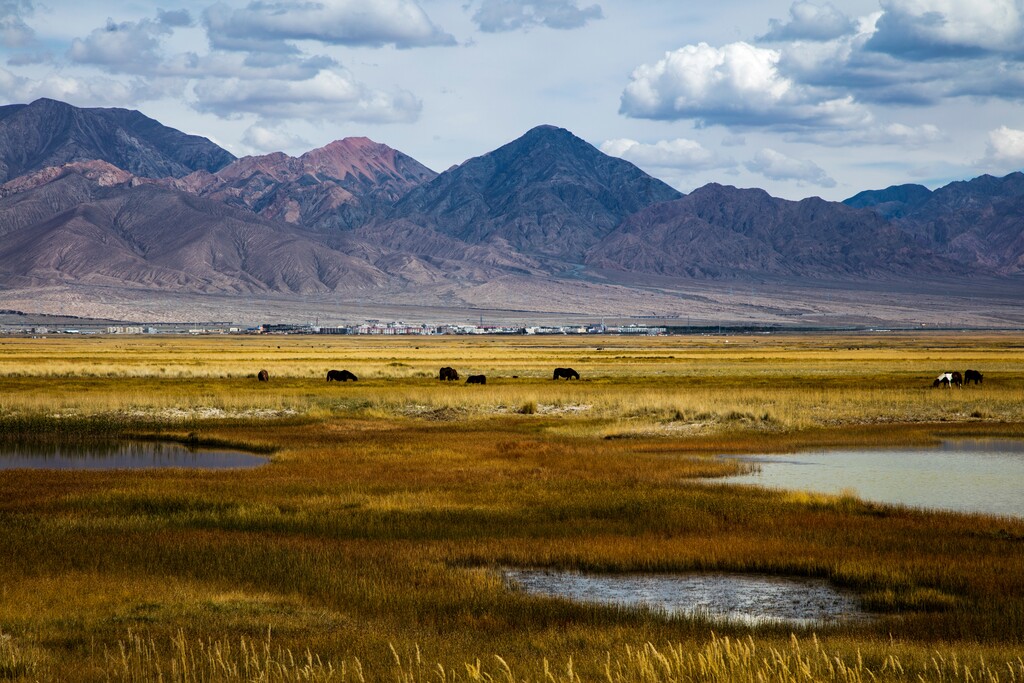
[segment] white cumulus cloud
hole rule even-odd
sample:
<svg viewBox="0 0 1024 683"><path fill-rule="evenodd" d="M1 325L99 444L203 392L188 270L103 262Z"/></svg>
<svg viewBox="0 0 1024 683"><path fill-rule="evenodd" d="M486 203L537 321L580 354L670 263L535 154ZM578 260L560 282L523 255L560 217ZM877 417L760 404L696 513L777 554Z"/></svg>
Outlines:
<svg viewBox="0 0 1024 683"><path fill-rule="evenodd" d="M309 149L310 143L300 136L292 135L278 126L261 124L250 125L243 135L242 142L251 149L260 153L267 153L292 149Z"/></svg>
<svg viewBox="0 0 1024 683"><path fill-rule="evenodd" d="M748 170L762 175L772 180L787 181L795 181L799 184L809 184L827 188L836 187L836 182L824 170L812 161L796 159L769 148L764 148L745 164Z"/></svg>
<svg viewBox="0 0 1024 683"><path fill-rule="evenodd" d="M634 70L631 81L622 93L620 112L631 117L666 120L695 119L706 125L777 127L781 129L806 127L853 128L865 125L871 121L871 114L850 95L837 96L799 83L784 75L779 68L781 53L775 50L760 48L743 41L716 48L706 44L690 45L669 53L656 63L643 65Z"/></svg>
<svg viewBox="0 0 1024 683"><path fill-rule="evenodd" d="M542 26L557 29L573 29L582 27L589 21L603 18L602 8L596 4L580 8L575 0L483 0L472 18L483 32L503 32Z"/></svg>
<svg viewBox="0 0 1024 683"><path fill-rule="evenodd" d="M373 123L412 122L418 118L423 104L415 97L405 90L385 91L371 88L355 80L350 73L342 69L320 71L315 77L301 81L225 79L209 79L198 82L194 89L197 100L195 107L199 111L213 113L224 118L231 118L243 113L252 113L268 120L295 118L307 120L332 121L344 120Z"/></svg>
<svg viewBox="0 0 1024 683"><path fill-rule="evenodd" d="M32 0L0 0L0 46L11 48L23 47L32 43L35 39L35 31L27 25L24 18L33 14L34 8Z"/></svg>
<svg viewBox="0 0 1024 683"><path fill-rule="evenodd" d="M1020 170L1024 165L1024 130L1014 129L1006 126L1002 126L989 132L986 154L976 165L988 169L1005 170Z"/></svg>
<svg viewBox="0 0 1024 683"><path fill-rule="evenodd" d="M799 135L793 135L792 139L804 142L812 142L826 146L839 147L855 144L865 144L903 147L907 149L920 149L939 142L946 142L950 137L934 124L923 124L919 126L912 126L900 123L890 123L870 126L860 130L836 132L830 131L812 132Z"/></svg>
<svg viewBox="0 0 1024 683"><path fill-rule="evenodd" d="M212 46L222 49L293 51L286 41L311 40L333 45L367 46L378 47L390 44L400 48L455 44L454 38L433 23L419 4L413 0L323 0L316 2L296 0L254 0L242 9L234 9L222 2L207 9L203 17Z"/></svg>
<svg viewBox="0 0 1024 683"><path fill-rule="evenodd" d="M984 53L1003 53L1024 54L1024 5L1018 0L880 0L883 13L876 24L876 33L868 44L867 48L911 59L929 59L976 55Z"/></svg>
<svg viewBox="0 0 1024 683"><path fill-rule="evenodd" d="M806 40L825 41L852 33L856 30L856 23L831 3L827 2L821 5L800 0L792 4L789 13L791 18L785 23L778 20L770 20L770 31L760 39L770 41Z"/></svg>
<svg viewBox="0 0 1024 683"><path fill-rule="evenodd" d="M30 102L40 98L49 98L70 103L77 106L90 106L123 107L125 103L157 99L167 94L158 87L139 80L134 80L128 83L103 77L92 77L88 78L62 75L57 73L50 74L40 79L33 79L20 76L0 67L0 98L9 102Z"/></svg>
<svg viewBox="0 0 1024 683"><path fill-rule="evenodd" d="M734 166L735 162L730 159L726 159L706 148L697 141L686 139L679 139L659 141L653 144L648 144L625 138L609 140L601 144L600 149L606 154L624 159L646 169L703 170L717 168L726 168Z"/></svg>
<svg viewBox="0 0 1024 683"><path fill-rule="evenodd" d="M161 39L172 33L174 27L182 25L179 14L161 12L160 18L170 17L173 21L149 20L117 23L111 20L102 28L94 30L85 39L74 39L68 51L68 58L75 62L101 65L113 71L137 72L150 70L161 61Z"/></svg>

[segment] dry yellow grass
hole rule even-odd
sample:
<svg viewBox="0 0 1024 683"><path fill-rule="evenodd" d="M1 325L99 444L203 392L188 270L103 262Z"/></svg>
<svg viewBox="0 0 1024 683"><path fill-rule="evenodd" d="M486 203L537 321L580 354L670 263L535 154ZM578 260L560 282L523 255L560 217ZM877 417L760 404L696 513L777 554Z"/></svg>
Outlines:
<svg viewBox="0 0 1024 683"><path fill-rule="evenodd" d="M456 338L254 337L115 337L0 340L0 375L6 388L0 400L0 413L154 413L162 417L233 417L300 414L318 416L359 409L371 416L393 415L437 419L449 414L474 415L517 413L597 419L605 435L636 432L684 436L724 428L792 429L853 424L947 421L1015 421L1021 419L1024 400L1024 347L1017 336L993 333L969 336L951 334L694 338L550 337ZM971 368L985 372L985 386L943 391L930 389L931 380L941 371ZM436 381L439 366L452 365L465 374L486 374L490 382L482 388ZM327 368L347 368L361 377L357 386L323 382ZM551 368L571 365L583 374L583 381L551 381ZM264 367L271 375L270 383L256 384L253 376Z"/></svg>
<svg viewBox="0 0 1024 683"><path fill-rule="evenodd" d="M66 435L110 431L274 448L271 465L248 471L0 471L0 677L30 680L172 680L171 667L198 672L191 680L363 680L704 680L975 680L993 673L1017 681L1024 628L1024 521L902 510L842 496L740 490L694 484L694 478L726 474L740 466L711 457L716 453L859 444L924 443L952 435L1024 436L1024 337L1010 334L779 337L407 339L289 337L0 339L0 425L6 439L42 430ZM741 627L532 597L507 589L492 568L503 564L616 572L708 570L822 577L855 591L878 616L871 624L834 627L792 642L786 629ZM939 371L970 367L985 372L984 386L942 391L929 385ZM437 381L440 366L489 375L484 387ZM348 368L361 377L357 383L325 383L327 368ZM575 367L582 381L551 381L555 366ZM253 377L263 367L271 373L267 384Z"/></svg>

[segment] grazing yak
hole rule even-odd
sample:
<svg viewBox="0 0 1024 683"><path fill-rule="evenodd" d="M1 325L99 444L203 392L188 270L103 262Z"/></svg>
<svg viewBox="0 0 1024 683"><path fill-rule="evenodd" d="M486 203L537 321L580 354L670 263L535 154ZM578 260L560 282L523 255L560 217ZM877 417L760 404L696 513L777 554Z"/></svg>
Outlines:
<svg viewBox="0 0 1024 683"><path fill-rule="evenodd" d="M486 384L486 375L471 375L467 377L466 384Z"/></svg>
<svg viewBox="0 0 1024 683"><path fill-rule="evenodd" d="M460 379L458 373L453 367L441 367L439 373L439 380L444 381L454 381Z"/></svg>
<svg viewBox="0 0 1024 683"><path fill-rule="evenodd" d="M574 379L580 379L580 376L578 372L571 368L555 368L553 372L553 381L562 378L567 380Z"/></svg>
<svg viewBox="0 0 1024 683"><path fill-rule="evenodd" d="M269 381L269 375L267 370L262 369L258 372L257 377L258 381L265 382Z"/></svg>
<svg viewBox="0 0 1024 683"><path fill-rule="evenodd" d="M328 370L326 377L326 382L334 381L338 381L342 382L350 380L357 381L358 378L351 372L347 370Z"/></svg>
<svg viewBox="0 0 1024 683"><path fill-rule="evenodd" d="M981 372L975 370L967 369L964 374L964 383L967 384L973 383L977 385L983 383L983 376Z"/></svg>

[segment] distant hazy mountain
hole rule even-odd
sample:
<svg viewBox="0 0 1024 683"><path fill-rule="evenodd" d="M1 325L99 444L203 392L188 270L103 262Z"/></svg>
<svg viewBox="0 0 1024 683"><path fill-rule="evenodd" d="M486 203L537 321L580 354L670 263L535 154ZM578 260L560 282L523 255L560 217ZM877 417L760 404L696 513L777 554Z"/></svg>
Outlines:
<svg viewBox="0 0 1024 683"><path fill-rule="evenodd" d="M235 157L205 138L186 134L163 125L136 111L110 108L78 108L51 99L40 99L26 105L19 104L0 107L0 183L27 173L72 162L103 160L135 175L153 178L184 176L200 169L214 171L231 162Z"/></svg>
<svg viewBox="0 0 1024 683"><path fill-rule="evenodd" d="M283 220L317 230L346 229L363 224L377 212L385 210L411 189L436 177L436 173L405 154L362 137L339 140L295 158L281 153L239 159L215 172L200 171L174 182L176 187L250 210L264 217Z"/></svg>
<svg viewBox="0 0 1024 683"><path fill-rule="evenodd" d="M542 125L493 152L469 160L406 194L381 223L400 221L432 229L470 244L491 245L533 256L553 257L580 264L586 251L608 234L627 216L652 204L681 197L680 193L625 161L607 155L564 129Z"/></svg>

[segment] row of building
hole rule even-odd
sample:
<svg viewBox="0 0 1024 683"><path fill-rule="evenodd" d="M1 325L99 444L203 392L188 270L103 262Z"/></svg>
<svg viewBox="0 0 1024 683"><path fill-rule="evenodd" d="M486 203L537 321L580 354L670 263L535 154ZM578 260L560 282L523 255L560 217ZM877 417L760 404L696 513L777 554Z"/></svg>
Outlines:
<svg viewBox="0 0 1024 683"><path fill-rule="evenodd" d="M373 320L360 324L337 326L271 324L249 327L219 324L182 326L166 325L153 326L133 325L120 325L91 328L87 327L58 329L43 327L29 327L13 330L37 335L58 334L99 334L124 335L184 333L195 335L237 334L315 334L338 335L564 335L607 334L640 335L666 335L667 328L633 324L625 326L587 325L528 326L522 325L446 324L437 325L396 322L384 322Z"/></svg>
<svg viewBox="0 0 1024 683"><path fill-rule="evenodd" d="M262 325L260 331L264 333L362 335L531 335L606 334L659 335L666 334L666 328L640 325L616 326L592 325L538 326L509 325L444 324L440 325L418 324L409 324L401 322L389 322L370 321L358 325L334 327L310 326Z"/></svg>

